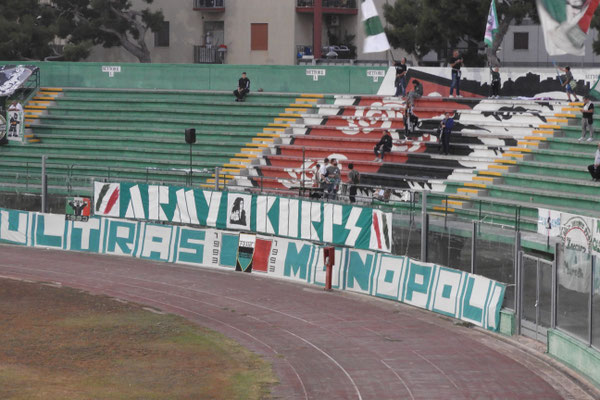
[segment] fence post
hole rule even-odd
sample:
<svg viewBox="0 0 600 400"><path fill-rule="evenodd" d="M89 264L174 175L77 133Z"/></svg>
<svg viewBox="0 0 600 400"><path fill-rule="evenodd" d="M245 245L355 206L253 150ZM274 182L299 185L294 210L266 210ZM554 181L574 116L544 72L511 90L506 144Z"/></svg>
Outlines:
<svg viewBox="0 0 600 400"><path fill-rule="evenodd" d="M42 158L41 183L41 196L42 194L41 203L41 210L42 214L47 212L47 177L46 168L47 156L43 154Z"/></svg>
<svg viewBox="0 0 600 400"><path fill-rule="evenodd" d="M471 244L472 248L471 255L471 273L474 274L476 273L476 237L478 229L478 223L477 221L473 221L472 226L472 237Z"/></svg>
<svg viewBox="0 0 600 400"><path fill-rule="evenodd" d="M422 195L422 213L421 217L422 221L421 222L422 226L421 227L421 262L427 262L427 232L428 228L427 207L427 202L428 192L423 190Z"/></svg>
<svg viewBox="0 0 600 400"><path fill-rule="evenodd" d="M219 191L219 179L220 169L219 167L215 167L215 190Z"/></svg>
<svg viewBox="0 0 600 400"><path fill-rule="evenodd" d="M557 280L558 263L560 247L560 242L556 242L554 247L555 251L554 252L554 260L552 266L552 276L551 299L551 328L554 329L556 328L557 306L557 290L558 278Z"/></svg>
<svg viewBox="0 0 600 400"><path fill-rule="evenodd" d="M515 235L515 250L514 269L515 292L514 297L515 295L514 305L515 303L516 327L516 334L521 335L521 294L522 296L521 289L522 286L521 281L522 276L521 275L522 271L521 266L521 259L522 255L520 249L520 236L521 234L518 230Z"/></svg>
<svg viewBox="0 0 600 400"><path fill-rule="evenodd" d="M593 308L594 283L594 279L595 257L590 253L590 266L591 270L590 277L590 289L588 307L588 346L591 346L592 344Z"/></svg>

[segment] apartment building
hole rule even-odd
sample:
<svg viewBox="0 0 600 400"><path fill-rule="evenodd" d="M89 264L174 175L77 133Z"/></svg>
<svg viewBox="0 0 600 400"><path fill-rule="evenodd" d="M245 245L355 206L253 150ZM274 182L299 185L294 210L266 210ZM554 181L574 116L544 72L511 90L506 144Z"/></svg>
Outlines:
<svg viewBox="0 0 600 400"><path fill-rule="evenodd" d="M386 53L363 54L361 48L364 37L360 13L360 0L155 0L151 7L155 9L162 9L165 16L165 25L160 33L147 33L146 42L151 51L153 62L170 63L207 63L295 65L300 57L307 59L316 54L314 43L320 44L322 57L333 56L332 49L340 60L351 55L352 45L358 47L356 58L368 60L387 60ZM95 49L87 61L137 62L135 58L121 48L104 49L100 47ZM383 6L388 0L374 0L382 16ZM133 0L134 9L148 6L140 0Z"/></svg>

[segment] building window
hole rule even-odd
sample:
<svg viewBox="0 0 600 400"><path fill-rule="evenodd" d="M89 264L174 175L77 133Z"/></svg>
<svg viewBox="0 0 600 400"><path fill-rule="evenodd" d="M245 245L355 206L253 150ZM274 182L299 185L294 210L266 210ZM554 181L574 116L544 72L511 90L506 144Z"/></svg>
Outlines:
<svg viewBox="0 0 600 400"><path fill-rule="evenodd" d="M158 31L154 33L154 47L169 47L170 43L170 24L168 21L164 21L161 27Z"/></svg>
<svg viewBox="0 0 600 400"><path fill-rule="evenodd" d="M251 23L251 50L256 50L263 51L268 50L268 24L264 23Z"/></svg>
<svg viewBox="0 0 600 400"><path fill-rule="evenodd" d="M528 32L514 32L514 50L528 50L529 48L528 43L529 39L529 35Z"/></svg>

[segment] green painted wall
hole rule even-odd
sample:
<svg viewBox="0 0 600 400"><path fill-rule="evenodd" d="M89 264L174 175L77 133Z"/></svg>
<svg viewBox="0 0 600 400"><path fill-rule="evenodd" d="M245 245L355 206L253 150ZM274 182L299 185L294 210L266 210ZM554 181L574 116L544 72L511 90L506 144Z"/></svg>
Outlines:
<svg viewBox="0 0 600 400"><path fill-rule="evenodd" d="M550 329L548 332L548 353L559 360L587 377L598 387L600 387L600 352L557 330Z"/></svg>
<svg viewBox="0 0 600 400"><path fill-rule="evenodd" d="M514 311L507 309L501 309L500 314L500 327L499 329L500 333L506 336L513 336L515 333L515 315Z"/></svg>
<svg viewBox="0 0 600 400"><path fill-rule="evenodd" d="M73 62L31 62L30 64L40 66L42 86L63 87L120 88L202 90L234 90L241 73L245 71L251 80L251 88L254 92L261 87L266 92L376 94L383 80L381 76L376 83L373 77L367 76L367 71L387 71L387 67L327 66L281 66L182 64L95 63ZM312 76L307 75L307 70L316 70L326 71L324 76L318 76L318 80L314 80ZM103 72L103 67L120 67L121 72L115 72L113 77L109 77L109 72ZM15 62L6 62L6 64L15 64Z"/></svg>

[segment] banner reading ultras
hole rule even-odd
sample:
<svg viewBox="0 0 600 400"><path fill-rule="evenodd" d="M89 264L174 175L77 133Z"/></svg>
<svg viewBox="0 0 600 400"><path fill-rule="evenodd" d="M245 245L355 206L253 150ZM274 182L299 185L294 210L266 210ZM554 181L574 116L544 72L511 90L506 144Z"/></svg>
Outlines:
<svg viewBox="0 0 600 400"><path fill-rule="evenodd" d="M392 215L372 208L307 201L276 196L204 190L180 187L125 183L114 183L94 182L94 211L95 215L143 220L181 223L202 226L270 234L285 237L323 242L358 248L390 252L392 244Z"/></svg>

